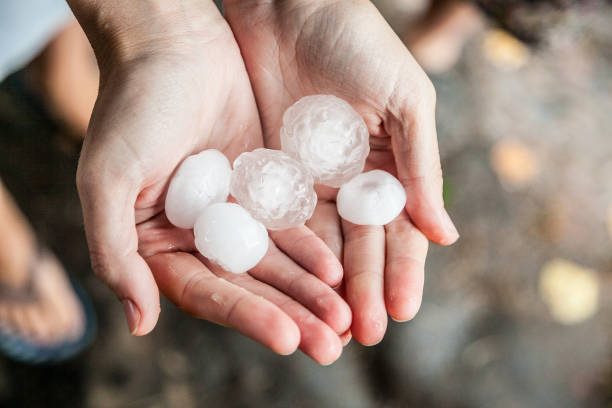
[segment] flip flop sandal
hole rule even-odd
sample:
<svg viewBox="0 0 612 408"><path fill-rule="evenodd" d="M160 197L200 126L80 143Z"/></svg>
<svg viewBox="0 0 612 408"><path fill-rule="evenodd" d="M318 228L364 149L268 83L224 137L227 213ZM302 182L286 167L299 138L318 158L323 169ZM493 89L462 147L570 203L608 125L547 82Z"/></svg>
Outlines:
<svg viewBox="0 0 612 408"><path fill-rule="evenodd" d="M76 355L88 346L95 337L96 329L96 316L92 303L84 290L74 279L70 279L71 284L84 313L85 321L85 327L80 337L73 340L67 340L51 346L38 344L22 335L16 333L0 323L0 352L8 357L20 362L30 364L52 364L62 362ZM0 284L0 299L15 303L30 304L39 301L35 283L39 273L38 266L42 258L52 256L50 252L37 244L38 254L29 270L28 282L21 288L17 289Z"/></svg>

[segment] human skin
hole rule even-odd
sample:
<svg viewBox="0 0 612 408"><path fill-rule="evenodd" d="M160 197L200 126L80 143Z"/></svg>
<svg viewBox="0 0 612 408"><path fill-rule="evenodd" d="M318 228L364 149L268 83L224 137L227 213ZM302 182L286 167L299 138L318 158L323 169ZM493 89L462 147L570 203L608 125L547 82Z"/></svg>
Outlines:
<svg viewBox="0 0 612 408"><path fill-rule="evenodd" d="M186 156L211 148L221 150L231 161L240 153L262 145L260 121L246 70L230 28L211 2L195 0L179 0L126 2L118 0L68 0L94 48L100 69L100 89L83 148L77 173L77 184L83 207L84 223L94 271L114 291L124 307L131 333L142 336L152 330L160 312L159 291L190 315L234 328L280 354L290 354L298 348L321 364L329 364L338 358L342 350L341 334L350 328L351 313L347 304L328 284L342 280L342 267L332 252L308 227L295 228L276 235L265 258L249 274L234 275L223 271L196 253L192 231L171 226L163 213L165 191L173 172Z"/></svg>
<svg viewBox="0 0 612 408"><path fill-rule="evenodd" d="M62 342L74 340L82 335L85 325L85 318L80 304L61 265L51 253L37 248L36 236L0 179L0 283L2 290L0 297L0 321L4 330L8 330L21 337L40 345L54 346ZM35 297L19 298L18 294L24 294L24 289L28 293L32 290Z"/></svg>
<svg viewBox="0 0 612 408"><path fill-rule="evenodd" d="M362 115L369 129L371 149L365 170L379 168L390 172L398 177L406 189L408 199L405 211L387 226L359 226L340 220L335 207L336 189L322 188L318 190L319 201L314 217L306 224L327 243L344 265L344 292L353 313L352 334L357 341L366 345L376 344L383 338L387 325L387 312L394 320L403 321L413 318L421 304L428 239L442 245L450 245L458 239L458 233L444 208L442 196L442 177L435 126L435 91L429 79L372 4L365 0L225 0L224 10L241 50L254 91L262 123L266 147L280 149L279 131L285 109L303 96L314 94L333 94L346 100Z"/></svg>

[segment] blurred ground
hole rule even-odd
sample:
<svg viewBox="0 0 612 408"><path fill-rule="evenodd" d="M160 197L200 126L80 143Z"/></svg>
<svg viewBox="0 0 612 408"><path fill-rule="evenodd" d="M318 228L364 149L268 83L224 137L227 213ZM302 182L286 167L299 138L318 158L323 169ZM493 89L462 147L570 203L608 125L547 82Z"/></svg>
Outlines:
<svg viewBox="0 0 612 408"><path fill-rule="evenodd" d="M445 174L447 205L461 232L461 240L451 248L432 248L429 259L422 311L412 323L392 324L383 343L368 349L352 343L338 362L324 369L300 354L281 358L232 331L190 318L165 301L159 327L149 336L134 339L127 332L120 304L90 273L78 199L74 183L78 152L24 86L24 73L18 73L0 85L0 173L45 242L58 254L69 270L83 281L95 299L100 317L99 335L91 350L73 362L58 367L30 368L0 358L0 406L124 407L510 407L612 407L612 35L612 7L573 11L538 50L516 51L498 31L486 31L472 40L459 64L450 72L433 78L438 92L438 127Z"/></svg>

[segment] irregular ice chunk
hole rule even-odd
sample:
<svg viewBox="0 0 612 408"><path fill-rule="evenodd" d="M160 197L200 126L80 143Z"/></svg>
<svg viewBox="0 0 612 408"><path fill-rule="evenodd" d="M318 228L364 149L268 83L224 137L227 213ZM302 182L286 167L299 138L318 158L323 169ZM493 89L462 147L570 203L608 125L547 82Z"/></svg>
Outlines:
<svg viewBox="0 0 612 408"><path fill-rule="evenodd" d="M400 182L393 176L387 172L380 170L373 170L357 176L340 188L337 197L337 206L338 212L342 218L355 224L364 225L385 225L397 217L404 208L406 201L406 193Z"/></svg>
<svg viewBox="0 0 612 408"><path fill-rule="evenodd" d="M339 187L362 171L369 152L369 132L363 118L345 101L332 95L310 95L302 98L284 112L281 139L282 150L302 163L311 173L315 177L315 182L334 187Z"/></svg>
<svg viewBox="0 0 612 408"><path fill-rule="evenodd" d="M170 183L165 203L166 216L171 223L179 228L192 229L196 219L205 208L212 203L219 202L225 202L228 196L230 180L232 170L229 162L225 156L217 150L211 149L186 158L177 170Z"/></svg>
<svg viewBox="0 0 612 408"><path fill-rule="evenodd" d="M313 178L302 165L281 151L261 148L249 152L242 153L234 162L234 169L231 179L231 185L230 190L233 197L259 221L269 229L278 230L296 227L304 224L312 215L317 201L317 197L313 187Z"/></svg>
<svg viewBox="0 0 612 408"><path fill-rule="evenodd" d="M243 273L254 267L264 256L268 248L268 233L264 226L253 218L246 210L237 204L231 203L216 203L207 207L198 218L194 227L195 245L200 253L229 272L236 273Z"/></svg>

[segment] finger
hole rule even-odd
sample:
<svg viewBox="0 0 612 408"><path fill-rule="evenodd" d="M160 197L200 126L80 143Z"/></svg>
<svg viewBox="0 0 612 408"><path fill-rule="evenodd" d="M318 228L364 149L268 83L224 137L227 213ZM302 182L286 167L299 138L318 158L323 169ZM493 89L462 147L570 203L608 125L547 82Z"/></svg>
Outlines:
<svg viewBox="0 0 612 408"><path fill-rule="evenodd" d="M412 220L428 239L442 245L450 245L458 239L458 232L445 209L442 194L442 173L438 149L435 121L435 91L428 78L423 74L421 91L417 92L407 86L405 92L400 91L396 93L395 100L391 104L391 115L385 122L386 130L392 137L393 152L397 166L399 179L406 189L407 195L406 209ZM413 97L407 98L411 94L417 94L418 100Z"/></svg>
<svg viewBox="0 0 612 408"><path fill-rule="evenodd" d="M333 287L339 284L342 279L343 271L340 261L322 239L306 226L298 227L280 231L271 231L270 236L275 243L288 257L292 259L305 269L330 286Z"/></svg>
<svg viewBox="0 0 612 408"><path fill-rule="evenodd" d="M182 229L174 226L168 221L164 212L151 219L137 225L138 243L138 250L142 257L146 259L148 257L161 252L175 252L179 251L186 252L192 252L196 250L194 239L193 230Z"/></svg>
<svg viewBox="0 0 612 408"><path fill-rule="evenodd" d="M386 234L386 258L384 286L385 296L385 303L387 311L392 318L397 321L406 321L412 319L417 313L421 303L424 279L424 266L428 248L428 241L422 233L413 225L405 212L399 215L395 220L385 226Z"/></svg>
<svg viewBox="0 0 612 408"><path fill-rule="evenodd" d="M334 202L330 201L319 200L312 217L307 221L306 226L312 230L330 249L340 261L342 261L343 251L343 239L340 219ZM330 286L338 286L339 282Z"/></svg>
<svg viewBox="0 0 612 408"><path fill-rule="evenodd" d="M340 335L340 339L342 343L343 346L347 346L350 341L352 338L352 333L350 327L348 330ZM335 291L344 299L346 299L346 286L344 280L341 284L334 288Z"/></svg>
<svg viewBox="0 0 612 408"><path fill-rule="evenodd" d="M350 330L350 329L344 333L340 335L340 339L343 346L343 347L347 346L352 338L352 334Z"/></svg>
<svg viewBox="0 0 612 408"><path fill-rule="evenodd" d="M159 292L148 265L138 253L138 239L135 226L134 205L138 193L123 182L128 177L118 178L101 177L99 169L92 171L80 165L77 179L77 183L83 209L84 224L91 257L92 267L94 271L114 292L123 305L130 331L134 335L144 335L151 331L157 322L160 310Z"/></svg>
<svg viewBox="0 0 612 408"><path fill-rule="evenodd" d="M157 254L147 259L162 292L171 301L183 310L193 316L231 327L280 354L284 355L293 353L297 348L300 341L300 334L297 326L281 309L264 298L255 295L227 281L216 276L194 256L185 252Z"/></svg>
<svg viewBox="0 0 612 408"><path fill-rule="evenodd" d="M374 345L382 339L386 330L387 320L383 294L383 276L385 257L385 232L383 226L359 226L343 220L344 246L345 285L346 298L353 312L353 323L351 327L351 331L355 340L364 345Z"/></svg>
<svg viewBox="0 0 612 408"><path fill-rule="evenodd" d="M266 283L276 288L305 307L325 323L338 334L345 332L351 326L351 311L345 300L329 286L296 264L271 242L268 252L256 267L250 270L249 274L258 280Z"/></svg>
<svg viewBox="0 0 612 408"><path fill-rule="evenodd" d="M263 297L281 308L299 327L300 335L299 349L318 363L324 365L329 365L339 358L342 352L342 345L339 336L326 324L300 303L271 286L256 279L248 274L233 274L223 271L216 265L209 264L216 274L238 286L245 288L249 292Z"/></svg>

